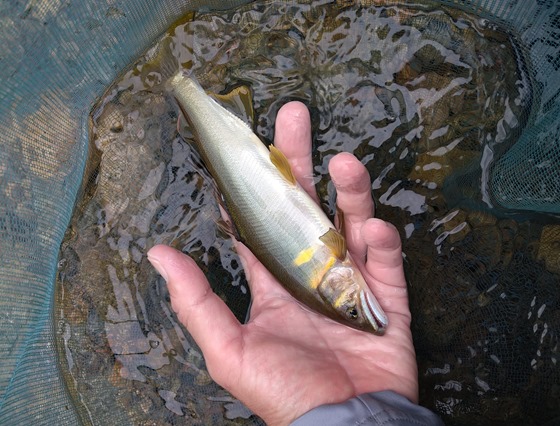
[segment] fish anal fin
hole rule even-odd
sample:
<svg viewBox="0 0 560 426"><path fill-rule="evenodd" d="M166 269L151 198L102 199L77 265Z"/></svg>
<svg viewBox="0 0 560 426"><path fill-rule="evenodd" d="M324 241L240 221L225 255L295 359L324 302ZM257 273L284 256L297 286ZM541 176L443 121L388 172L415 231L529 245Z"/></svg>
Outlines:
<svg viewBox="0 0 560 426"><path fill-rule="evenodd" d="M270 159L273 164L281 174L287 181L293 185L296 185L297 181L294 175L288 160L284 154L277 148L273 145L270 145L269 149L270 151Z"/></svg>
<svg viewBox="0 0 560 426"><path fill-rule="evenodd" d="M181 137L183 140L188 141L194 138L194 136L192 132L191 127L186 116L182 113L178 115L177 124L177 132Z"/></svg>
<svg viewBox="0 0 560 426"><path fill-rule="evenodd" d="M241 241L239 233L231 218L225 201L222 196L216 188L215 191L215 197L217 201L220 214L221 218L217 221L217 225L220 230L236 240Z"/></svg>
<svg viewBox="0 0 560 426"><path fill-rule="evenodd" d="M341 260L345 259L347 252L347 246L346 241L343 235L339 232L332 228L324 234L319 238L332 252L334 256Z"/></svg>

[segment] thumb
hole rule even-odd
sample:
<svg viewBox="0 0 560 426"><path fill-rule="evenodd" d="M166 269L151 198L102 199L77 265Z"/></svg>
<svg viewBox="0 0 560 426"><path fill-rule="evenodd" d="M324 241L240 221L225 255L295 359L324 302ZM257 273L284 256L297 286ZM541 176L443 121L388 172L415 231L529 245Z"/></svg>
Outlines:
<svg viewBox="0 0 560 426"><path fill-rule="evenodd" d="M230 359L236 359L231 353L234 348L232 342L238 341L241 333L241 325L227 306L212 290L204 274L191 258L172 248L162 245L158 245L149 250L147 255L150 262L166 281L170 294L172 307L181 323L186 327L201 349L209 367L222 364L226 355ZM223 349L228 344L228 350Z"/></svg>

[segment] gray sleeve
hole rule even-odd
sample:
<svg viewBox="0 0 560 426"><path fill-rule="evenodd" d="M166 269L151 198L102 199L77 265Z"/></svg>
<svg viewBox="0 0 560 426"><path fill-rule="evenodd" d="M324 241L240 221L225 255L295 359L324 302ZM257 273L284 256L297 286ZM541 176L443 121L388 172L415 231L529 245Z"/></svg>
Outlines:
<svg viewBox="0 0 560 426"><path fill-rule="evenodd" d="M313 409L294 421L290 426L329 426L342 425L369 426L374 425L397 426L444 426L442 420L435 414L429 410L413 403L404 397L392 391L384 391L360 395L342 403L325 405Z"/></svg>

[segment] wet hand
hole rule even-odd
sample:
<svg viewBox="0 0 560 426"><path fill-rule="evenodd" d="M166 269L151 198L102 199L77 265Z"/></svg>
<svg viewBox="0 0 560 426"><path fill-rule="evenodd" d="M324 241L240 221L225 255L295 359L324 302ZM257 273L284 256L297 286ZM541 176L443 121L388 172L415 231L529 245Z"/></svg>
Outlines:
<svg viewBox="0 0 560 426"><path fill-rule="evenodd" d="M417 370L410 328L410 317L399 235L394 226L379 219L373 219L370 177L364 167L352 154L342 153L334 157L329 164L329 172L337 190L337 203L344 213L344 224L348 247L363 273L365 279L387 314L390 323L384 336L379 336L352 329L312 312L293 299L242 243L235 244L244 267L253 298L249 323L241 325L226 305L211 289L203 273L189 257L166 246L156 246L149 251L148 258L167 282L174 311L201 348L210 374L215 381L228 390L270 425L286 425L313 408L329 403L337 403L366 392L392 390L417 403L418 394ZM302 103L290 102L280 110L277 118L275 144L288 158L299 183L317 200L312 178L311 147L311 129L308 111Z"/></svg>

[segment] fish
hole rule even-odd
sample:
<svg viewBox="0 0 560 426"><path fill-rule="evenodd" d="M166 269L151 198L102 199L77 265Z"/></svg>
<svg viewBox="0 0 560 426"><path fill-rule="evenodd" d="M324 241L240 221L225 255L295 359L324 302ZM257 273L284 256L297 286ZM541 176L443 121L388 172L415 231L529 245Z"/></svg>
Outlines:
<svg viewBox="0 0 560 426"><path fill-rule="evenodd" d="M376 334L384 334L388 324L388 319L349 252L345 239L320 207L298 183L285 156L274 145L266 146L246 123L213 99L187 71L181 70L170 77L166 88L174 98L193 135L193 144L215 182L238 239L248 247L257 258L295 299L313 311L352 328Z"/></svg>

